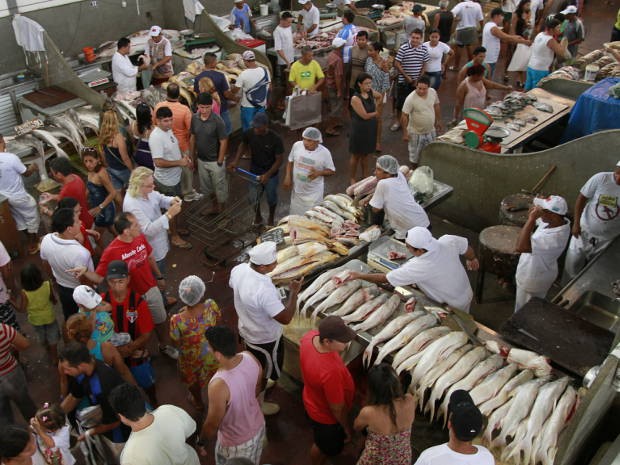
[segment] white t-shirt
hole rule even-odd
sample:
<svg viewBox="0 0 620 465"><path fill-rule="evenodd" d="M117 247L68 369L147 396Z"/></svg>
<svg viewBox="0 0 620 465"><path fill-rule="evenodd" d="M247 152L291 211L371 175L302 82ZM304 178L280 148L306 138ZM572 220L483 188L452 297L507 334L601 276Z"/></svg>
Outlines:
<svg viewBox="0 0 620 465"><path fill-rule="evenodd" d="M89 251L84 247L75 239L64 239L59 237L57 233L49 233L42 238L40 252L41 259L47 261L58 284L64 287L73 289L81 284L79 280L66 271L75 267L84 266L90 271L94 271L93 262Z"/></svg>
<svg viewBox="0 0 620 465"><path fill-rule="evenodd" d="M255 108L248 100L246 96L246 92L256 85L260 80L264 78L266 73L268 82L270 82L269 72L265 68L258 66L259 67L244 69L238 77L235 83L235 86L241 89L241 107ZM266 103L266 99L260 104L264 106Z"/></svg>
<svg viewBox="0 0 620 465"><path fill-rule="evenodd" d="M581 189L580 193L589 199L582 214L580 224L582 229L586 231L592 236L605 240L611 240L620 234L620 185L616 184L614 180L613 172L600 172L591 177Z"/></svg>
<svg viewBox="0 0 620 465"><path fill-rule="evenodd" d="M279 293L269 276L264 275L252 269L250 263L244 263L234 267L231 271L229 285L234 291L234 303L238 318L238 325L239 333L246 341L256 344L263 344L273 342L279 339L282 333L282 325L273 318L283 311L285 307L281 300Z"/></svg>
<svg viewBox="0 0 620 465"><path fill-rule="evenodd" d="M26 167L16 155L8 152L0 152L0 193L9 199L13 197L23 196L26 192L24 186L22 175L27 169Z"/></svg>
<svg viewBox="0 0 620 465"><path fill-rule="evenodd" d="M557 260L566 247L570 234L570 222L567 220L565 224L561 226L553 228L549 228L546 223L539 219L537 221L537 228L531 236L532 253L521 253L516 272L516 281L519 286L530 292L546 292L556 278L558 273Z"/></svg>
<svg viewBox="0 0 620 465"><path fill-rule="evenodd" d="M450 46L441 41L434 47L430 46L430 41L426 41L423 45L427 48L430 58L426 65L426 72L440 72L442 69L442 64L443 56L451 51Z"/></svg>
<svg viewBox="0 0 620 465"><path fill-rule="evenodd" d="M428 92L425 98L420 97L416 91L411 92L407 97L403 105L402 112L409 115L408 132L416 134L428 134L434 130L435 120L435 105L439 103L439 99L437 93L433 88L429 87Z"/></svg>
<svg viewBox="0 0 620 465"><path fill-rule="evenodd" d="M112 70L113 79L117 84L117 90L120 92L125 92L136 91L136 77L138 73L138 67L133 65L129 57L116 51L112 58L111 68Z"/></svg>
<svg viewBox="0 0 620 465"><path fill-rule="evenodd" d="M173 405L163 405L151 412L155 420L151 425L139 431L132 432L123 449L120 458L121 465L199 465L200 461L195 449L186 443L186 439L196 431L196 422L182 409Z"/></svg>
<svg viewBox="0 0 620 465"><path fill-rule="evenodd" d="M531 18L531 22L532 28L535 26L539 10L542 14L542 11L544 7L544 0L531 0L530 4Z"/></svg>
<svg viewBox="0 0 620 465"><path fill-rule="evenodd" d="M182 157L177 138L174 135L172 130L164 131L157 127L151 133L149 139L149 146L153 160L159 158L170 161L180 161ZM166 186L175 186L180 183L182 170L182 167L178 166L166 168L160 168L155 165L154 177L157 181Z"/></svg>
<svg viewBox="0 0 620 465"><path fill-rule="evenodd" d="M499 38L492 34L492 30L494 27L498 27L495 22L490 21L485 24L483 28L482 41L482 46L487 49L485 62L490 64L497 63L499 57L501 42Z"/></svg>
<svg viewBox="0 0 620 465"><path fill-rule="evenodd" d="M314 5L308 10L302 9L300 13L303 19L303 27L306 32L312 25L316 24L317 26L314 30L307 34L309 39L319 34L320 12L318 8Z"/></svg>
<svg viewBox="0 0 620 465"><path fill-rule="evenodd" d="M153 249L153 256L157 262L165 258L169 250L169 241L168 237L169 225L168 217L164 214L162 214L162 210L167 210L170 206L173 197L166 196L157 191L153 191L145 198L141 196L133 197L127 193L124 198L123 205L123 211L132 213L140 225L142 231Z"/></svg>
<svg viewBox="0 0 620 465"><path fill-rule="evenodd" d="M428 227L430 222L425 211L415 200L403 174L399 171L398 176L380 180L378 183L373 196L369 203L371 207L379 209L384 209L387 218L391 226L396 232L396 237L401 239L405 237L408 230L416 226L424 227Z"/></svg>
<svg viewBox="0 0 620 465"><path fill-rule="evenodd" d="M274 49L277 51L281 50L284 54L290 63L292 64L294 60L294 54L295 50L294 48L292 27L285 27L277 26L273 33L274 45ZM277 64L282 65L286 65L286 63L278 54L277 60Z"/></svg>
<svg viewBox="0 0 620 465"><path fill-rule="evenodd" d="M464 0L456 5L452 10L452 12L458 21L456 29L457 30L468 28L477 28L479 22L483 20L483 13L480 4L472 1L473 0Z"/></svg>
<svg viewBox="0 0 620 465"><path fill-rule="evenodd" d="M164 42L164 53L165 57L172 56L172 48L171 43L166 37L162 37L162 41ZM145 44L145 50L144 54L148 56L151 56L150 45L148 41Z"/></svg>
<svg viewBox="0 0 620 465"><path fill-rule="evenodd" d="M7 265L11 262L11 258L2 242L0 240L0 268L1 268ZM6 285L4 281L1 272L0 274L0 304L3 304L8 301L9 297Z"/></svg>
<svg viewBox="0 0 620 465"><path fill-rule="evenodd" d="M418 257L414 257L398 268L388 273L386 277L390 284L395 287L415 284L430 298L440 303L446 303L451 306L459 309L468 312L473 293L467 274L459 256L466 253L468 246L467 238L451 235L445 235L437 240L437 250L429 251Z"/></svg>
<svg viewBox="0 0 620 465"><path fill-rule="evenodd" d="M540 32L534 39L531 48L531 55L528 63L528 67L538 71L547 71L549 70L555 56L553 50L548 45L549 41L553 39L553 37L545 32Z"/></svg>
<svg viewBox="0 0 620 465"><path fill-rule="evenodd" d="M472 446L477 449L477 453L473 454L461 454L450 449L447 443L431 447L423 451L414 465L495 465L495 461L493 455L485 447L476 445Z"/></svg>
<svg viewBox="0 0 620 465"><path fill-rule="evenodd" d="M311 169L319 171L326 170L330 170L335 171L335 167L329 150L320 143L315 151L306 151L302 140L294 143L288 158L288 161L293 163L293 189L295 193L308 199L322 198L324 191L324 176L319 176L310 181L308 175Z"/></svg>

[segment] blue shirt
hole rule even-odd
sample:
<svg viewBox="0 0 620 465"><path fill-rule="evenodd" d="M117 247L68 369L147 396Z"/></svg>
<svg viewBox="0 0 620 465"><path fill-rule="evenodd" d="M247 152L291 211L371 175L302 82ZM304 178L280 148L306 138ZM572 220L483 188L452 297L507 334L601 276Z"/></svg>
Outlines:
<svg viewBox="0 0 620 465"><path fill-rule="evenodd" d="M251 33L251 25L250 21L251 11L249 6L244 3L242 9L238 9L237 7L234 7L231 12L231 18L233 21L233 25L242 29L246 33Z"/></svg>
<svg viewBox="0 0 620 465"><path fill-rule="evenodd" d="M194 83L194 91L197 95L199 92L199 83L202 78L207 77L211 79L217 91L220 98L221 106L221 112L228 111L228 106L226 96L225 98L224 92L228 91L230 88L228 81L225 75L221 72L214 70L206 70L201 73L195 78Z"/></svg>

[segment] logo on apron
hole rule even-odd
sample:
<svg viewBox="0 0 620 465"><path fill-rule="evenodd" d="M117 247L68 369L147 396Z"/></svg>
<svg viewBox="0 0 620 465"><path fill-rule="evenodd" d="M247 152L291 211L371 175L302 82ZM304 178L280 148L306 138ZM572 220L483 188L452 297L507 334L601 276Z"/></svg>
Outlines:
<svg viewBox="0 0 620 465"><path fill-rule="evenodd" d="M597 203L595 211L598 218L603 221L610 221L616 218L620 213L620 207L619 209L617 198L613 196L604 195L600 195Z"/></svg>

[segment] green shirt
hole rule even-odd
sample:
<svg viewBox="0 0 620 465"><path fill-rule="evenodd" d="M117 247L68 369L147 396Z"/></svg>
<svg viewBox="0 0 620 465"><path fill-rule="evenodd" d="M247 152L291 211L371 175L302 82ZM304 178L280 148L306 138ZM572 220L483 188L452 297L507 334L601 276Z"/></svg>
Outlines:
<svg viewBox="0 0 620 465"><path fill-rule="evenodd" d="M28 300L27 310L28 322L34 326L40 326L50 324L55 321L55 315L50 297L51 293L49 281L45 281L39 288L33 291L29 291L23 290Z"/></svg>

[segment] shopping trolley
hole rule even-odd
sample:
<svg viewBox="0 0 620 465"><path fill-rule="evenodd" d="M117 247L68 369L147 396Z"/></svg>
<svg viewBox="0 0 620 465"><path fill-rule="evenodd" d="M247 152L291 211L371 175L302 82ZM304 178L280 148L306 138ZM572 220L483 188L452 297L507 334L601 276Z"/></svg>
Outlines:
<svg viewBox="0 0 620 465"><path fill-rule="evenodd" d="M80 449L86 461L87 465L115 465L117 462L112 451L108 447L99 435L84 436L84 440L79 443ZM77 411L75 417L77 429L79 435L85 435L87 430L101 424L101 410L100 406L90 406Z"/></svg>
<svg viewBox="0 0 620 465"><path fill-rule="evenodd" d="M188 226L193 242L199 242L202 246L205 257L210 261L210 265L224 265L228 258L239 254L239 250L244 248L254 243L262 226L255 223L255 219L260 210L260 204L265 188L259 181L260 176L241 168L235 168L235 177L230 184L236 187L245 185L250 186L255 190L256 194L255 198L251 198L247 189L240 188L230 189L229 204L222 212L215 216L209 216L205 214L209 206L209 202L200 201L191 203L189 207L183 212L183 216ZM242 183L235 183L235 179Z"/></svg>

